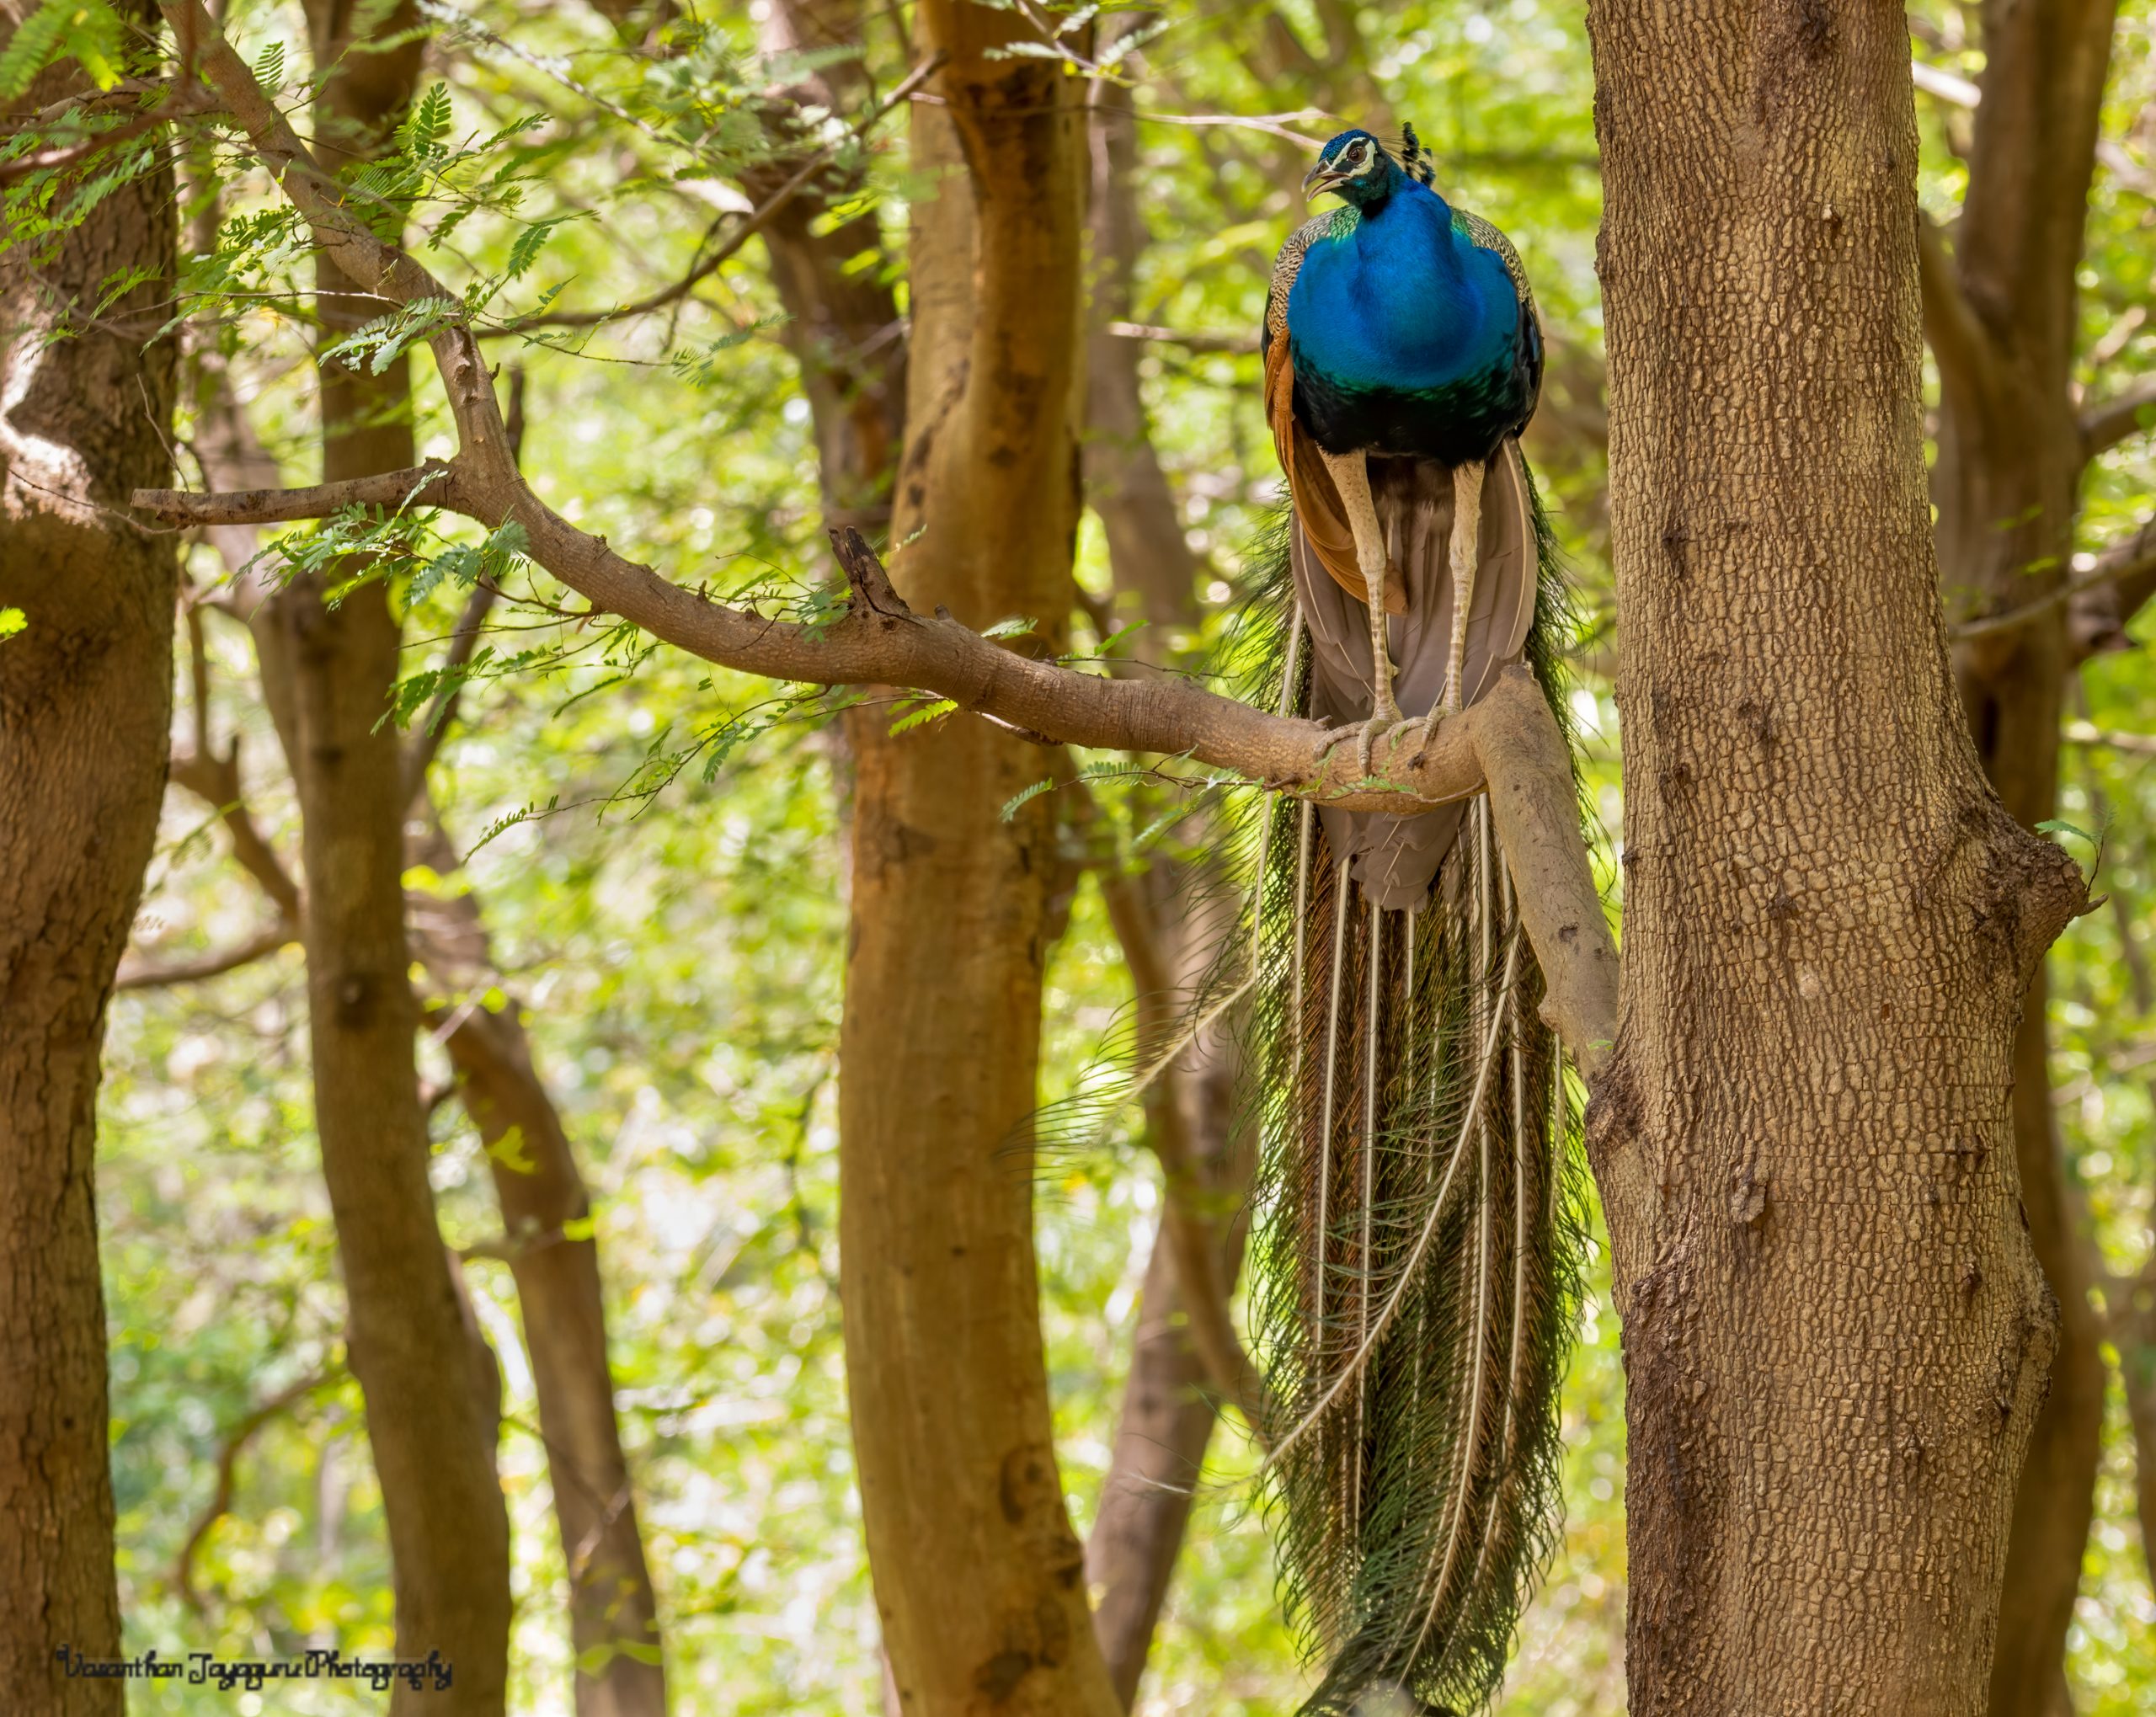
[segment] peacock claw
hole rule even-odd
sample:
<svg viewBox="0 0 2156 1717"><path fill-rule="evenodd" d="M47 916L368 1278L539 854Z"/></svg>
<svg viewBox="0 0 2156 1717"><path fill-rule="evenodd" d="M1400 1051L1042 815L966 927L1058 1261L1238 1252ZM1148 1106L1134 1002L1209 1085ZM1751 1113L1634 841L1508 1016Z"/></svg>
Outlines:
<svg viewBox="0 0 2156 1717"><path fill-rule="evenodd" d="M1422 717L1406 717L1389 698L1385 705L1361 723L1341 728L1328 738L1325 749L1326 756L1337 746L1352 739L1356 749L1358 781L1374 779L1373 755L1378 740L1387 739L1396 756L1405 745L1414 748L1406 754L1410 761L1418 760L1424 748L1447 712L1441 708Z"/></svg>

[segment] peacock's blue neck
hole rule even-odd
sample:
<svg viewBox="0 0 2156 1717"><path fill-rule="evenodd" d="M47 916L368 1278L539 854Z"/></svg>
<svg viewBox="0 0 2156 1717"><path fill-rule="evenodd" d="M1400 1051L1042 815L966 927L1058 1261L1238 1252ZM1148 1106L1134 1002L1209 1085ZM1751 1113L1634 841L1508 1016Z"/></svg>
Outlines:
<svg viewBox="0 0 2156 1717"><path fill-rule="evenodd" d="M1518 321L1518 297L1501 260L1456 232L1451 209L1428 188L1401 174L1390 195L1355 210L1342 210L1332 231L1309 246L1289 295L1286 314L1297 374L1342 388L1417 392L1445 389L1510 362Z"/></svg>

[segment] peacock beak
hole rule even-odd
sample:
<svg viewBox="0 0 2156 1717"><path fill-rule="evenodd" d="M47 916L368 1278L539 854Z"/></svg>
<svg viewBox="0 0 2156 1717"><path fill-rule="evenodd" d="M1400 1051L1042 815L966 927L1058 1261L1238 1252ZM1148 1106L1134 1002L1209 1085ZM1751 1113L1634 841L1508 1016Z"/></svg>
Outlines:
<svg viewBox="0 0 2156 1717"><path fill-rule="evenodd" d="M1306 176L1302 184L1302 190L1306 200L1330 190L1334 190L1349 177L1333 166L1321 162Z"/></svg>

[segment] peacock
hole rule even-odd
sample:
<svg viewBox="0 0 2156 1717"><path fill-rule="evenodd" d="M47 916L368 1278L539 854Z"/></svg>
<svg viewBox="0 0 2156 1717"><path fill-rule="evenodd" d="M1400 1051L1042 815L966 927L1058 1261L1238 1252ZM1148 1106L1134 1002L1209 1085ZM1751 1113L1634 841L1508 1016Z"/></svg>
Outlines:
<svg viewBox="0 0 2156 1717"><path fill-rule="evenodd" d="M1513 1628L1555 1540L1559 1512L1558 1391L1575 1323L1584 1238L1574 1117L1557 1044L1537 1013L1542 987L1483 796L1401 817L1289 803L1264 813L1251 940L1247 1059L1262 1143L1253 1243L1252 1333L1266 1380L1265 1469L1289 1607L1326 1671L1305 1714L1467 1711L1487 1702L1500 1681ZM1525 659L1564 720L1555 660L1565 604L1546 525L1518 439L1536 406L1544 351L1534 300L1517 253L1492 224L1446 204L1412 126L1396 155L1361 129L1331 139L1304 187L1342 200L1289 237L1274 267L1263 332L1265 406L1288 483L1289 508L1270 559L1275 634L1265 670L1279 707L1340 727L1369 776L1374 739L1405 724L1411 739L1474 702L1503 667Z"/></svg>

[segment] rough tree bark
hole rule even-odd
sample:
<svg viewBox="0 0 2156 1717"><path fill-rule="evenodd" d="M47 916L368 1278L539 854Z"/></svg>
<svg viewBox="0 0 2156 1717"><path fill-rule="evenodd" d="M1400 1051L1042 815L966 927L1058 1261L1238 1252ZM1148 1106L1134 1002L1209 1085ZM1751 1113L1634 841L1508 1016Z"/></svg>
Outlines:
<svg viewBox="0 0 2156 1717"><path fill-rule="evenodd" d="M2077 275L2116 0L1993 1L1983 13L1985 67L1972 130L1968 185L1950 269L1929 239L1924 298L1941 384L1938 456L1932 473L1942 593L1952 614L1982 615L2019 607L2057 589L2068 578L2085 452L2072 385L2078 346ZM2067 1208L2049 1082L2047 987L2040 968L2024 1005L2014 1048L2015 1150L2031 1240L2060 1307L2058 1350L2017 1492L1990 1693L1992 1717L2037 1717L2069 1709L2061 1667L2092 1511L2106 1382L2086 1272ZM2070 610L2061 603L1956 648L1955 673L1981 761L2007 810L2028 828L2056 814L2063 701L2071 663Z"/></svg>
<svg viewBox="0 0 2156 1717"><path fill-rule="evenodd" d="M849 1389L870 1561L894 1685L903 1711L1112 1717L1119 1709L1089 1623L1081 1549L1070 1525L1056 1464L1040 1334L1025 1125L1033 1108L1047 895L1054 865L1052 811L1040 798L1006 822L1001 805L1047 771L1047 755L985 723L951 723L892 738L889 710L872 704L851 724L858 772L852 913L842 1046L841 1236ZM936 86L949 105L913 109L915 169L941 173L937 195L915 208L907 445L898 477L894 579L921 606L942 603L975 626L1019 613L1040 622L1033 648L1054 645L1068 608L1079 497L1072 410L1079 335L1084 137L1077 83L1036 61L985 56L1012 36L1016 14L941 0L921 8L924 45L950 56Z"/></svg>
<svg viewBox="0 0 2156 1717"><path fill-rule="evenodd" d="M498 1714L504 1707L510 1615L508 1521L494 1464L494 1385L472 1341L437 1226L429 1170L430 1148L414 1058L419 1016L411 987L403 883L405 793L397 729L382 720L399 671L399 629L383 579L358 583L331 605L321 576L300 576L274 601L263 627L265 682L288 685L294 734L289 750L302 815L310 1039L319 1144L348 1300L350 1358L368 1405L367 1431L384 1501L392 1560L398 1655L421 1657L437 1649L455 1667L447 1693L397 1688L391 1707ZM331 73L317 104L317 129L330 162L351 162L378 150L411 96L420 60L416 40L382 52L346 53L355 18L342 0L308 8L315 64ZM332 363L321 371L324 480L365 476L412 462L408 366L401 358L379 375ZM334 339L382 312L380 301L325 256L319 262L318 307L326 339ZM399 30L414 20L402 9L374 27Z"/></svg>
<svg viewBox="0 0 2156 1717"><path fill-rule="evenodd" d="M1946 667L1922 457L1913 97L1903 15L1854 0L1595 0L1590 9L1608 200L1600 260L1609 322L1613 537L1625 641L1620 675L1626 785L1626 935L1620 1037L1593 1100L1589 1144L1609 1222L1628 1369L1630 1707L1636 1716L1852 1709L1972 1714L1984 1707L2014 1490L2055 1338L2057 1311L2023 1227L2012 1144L2013 1030L2030 976L2084 894L2071 861L2014 824L1982 777Z"/></svg>
<svg viewBox="0 0 2156 1717"><path fill-rule="evenodd" d="M21 611L24 629L0 641L0 1684L17 1709L83 1717L121 1710L121 1682L66 1678L53 1655L63 1645L88 1657L116 1656L120 1629L114 1567L105 1334L93 1192L94 1105L105 1010L156 834L169 742L176 563L170 537L135 526L120 511L132 487L162 479L174 391L171 346L143 347L161 321L177 231L172 178L160 168L109 195L46 262L0 264L0 608ZM136 267L146 281L91 320L108 279ZM74 92L57 72L40 79L24 99L30 109ZM10 35L33 5L0 4L0 38ZM83 331L48 345L41 339L63 325Z"/></svg>

